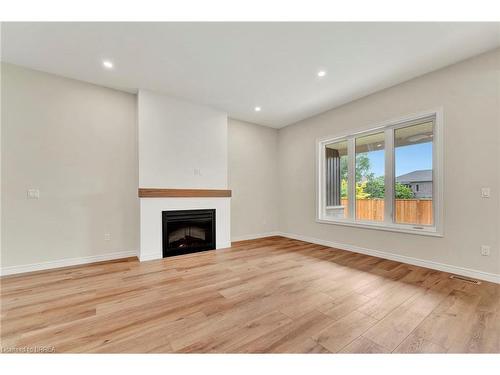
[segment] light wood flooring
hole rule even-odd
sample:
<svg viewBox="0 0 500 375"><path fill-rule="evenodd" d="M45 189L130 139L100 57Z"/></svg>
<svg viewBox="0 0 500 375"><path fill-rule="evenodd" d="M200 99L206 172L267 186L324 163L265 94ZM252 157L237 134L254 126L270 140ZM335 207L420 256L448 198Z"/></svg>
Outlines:
<svg viewBox="0 0 500 375"><path fill-rule="evenodd" d="M1 344L3 348L22 347L54 347L56 352L112 352L329 353L500 352L500 285L485 282L475 285L449 278L450 274L280 237L238 242L228 249L205 252L140 263L136 258L1 278Z"/></svg>

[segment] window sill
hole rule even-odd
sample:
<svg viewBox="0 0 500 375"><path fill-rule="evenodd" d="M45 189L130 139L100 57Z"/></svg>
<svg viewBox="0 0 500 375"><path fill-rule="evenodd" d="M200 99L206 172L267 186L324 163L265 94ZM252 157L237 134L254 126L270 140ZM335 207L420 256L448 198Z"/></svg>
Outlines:
<svg viewBox="0 0 500 375"><path fill-rule="evenodd" d="M434 227L423 227L423 229L414 229L412 225L402 225L382 223L360 222L355 222L346 220L342 220L322 219L317 218L316 222L325 224L338 225L360 228L376 230L404 233L420 235L434 237L444 237L443 233L439 231Z"/></svg>

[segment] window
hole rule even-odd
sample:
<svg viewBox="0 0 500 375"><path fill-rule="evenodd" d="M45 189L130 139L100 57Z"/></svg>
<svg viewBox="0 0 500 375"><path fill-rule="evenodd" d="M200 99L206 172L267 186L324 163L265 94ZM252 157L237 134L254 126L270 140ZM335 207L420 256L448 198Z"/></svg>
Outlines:
<svg viewBox="0 0 500 375"><path fill-rule="evenodd" d="M337 142L325 145L325 161L326 203L326 213L332 218L347 218L348 197L347 158L348 149L346 141Z"/></svg>
<svg viewBox="0 0 500 375"><path fill-rule="evenodd" d="M431 235L442 235L441 208L442 181L440 164L442 160L441 133L441 113L438 111L391 123L369 130L318 141L318 198L317 219L321 222Z"/></svg>
<svg viewBox="0 0 500 375"><path fill-rule="evenodd" d="M395 223L402 223L424 225L433 225L433 137L434 120L405 127L395 129L394 134L394 140L395 152L394 156L395 172L395 207L396 211L395 218ZM410 184L413 188L405 188L404 184Z"/></svg>
<svg viewBox="0 0 500 375"><path fill-rule="evenodd" d="M356 220L379 221L384 221L385 173L384 132L377 133L355 138L355 154L356 204L355 210L356 216Z"/></svg>

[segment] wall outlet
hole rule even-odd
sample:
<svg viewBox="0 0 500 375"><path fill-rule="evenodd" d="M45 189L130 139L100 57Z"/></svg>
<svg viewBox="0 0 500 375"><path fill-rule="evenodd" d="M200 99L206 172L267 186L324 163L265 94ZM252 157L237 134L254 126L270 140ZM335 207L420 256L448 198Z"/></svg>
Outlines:
<svg viewBox="0 0 500 375"><path fill-rule="evenodd" d="M201 176L202 174L201 169L197 168L194 168L194 175L197 176Z"/></svg>
<svg viewBox="0 0 500 375"><path fill-rule="evenodd" d="M485 187L481 188L481 197L484 198L489 198L490 196L490 188L488 187Z"/></svg>
<svg viewBox="0 0 500 375"><path fill-rule="evenodd" d="M484 245L482 245L481 248L481 255L484 256L489 256L490 254L490 246Z"/></svg>
<svg viewBox="0 0 500 375"><path fill-rule="evenodd" d="M40 193L38 189L28 189L27 192L27 198L30 199L39 199L40 195Z"/></svg>
<svg viewBox="0 0 500 375"><path fill-rule="evenodd" d="M104 240L106 241L110 241L111 239L111 234L109 233L105 233L104 236Z"/></svg>

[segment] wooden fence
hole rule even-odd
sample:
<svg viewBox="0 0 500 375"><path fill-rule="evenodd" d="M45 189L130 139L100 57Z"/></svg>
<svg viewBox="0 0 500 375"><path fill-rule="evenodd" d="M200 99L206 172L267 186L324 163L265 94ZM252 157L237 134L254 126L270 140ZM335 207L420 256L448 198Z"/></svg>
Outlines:
<svg viewBox="0 0 500 375"><path fill-rule="evenodd" d="M432 199L395 199L396 223L403 223L427 225L432 225L433 221ZM356 202L356 218L360 220L382 221L384 213L384 200L378 199L358 199ZM346 199L342 199L341 204L345 207L345 216L348 212L348 203Z"/></svg>

